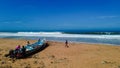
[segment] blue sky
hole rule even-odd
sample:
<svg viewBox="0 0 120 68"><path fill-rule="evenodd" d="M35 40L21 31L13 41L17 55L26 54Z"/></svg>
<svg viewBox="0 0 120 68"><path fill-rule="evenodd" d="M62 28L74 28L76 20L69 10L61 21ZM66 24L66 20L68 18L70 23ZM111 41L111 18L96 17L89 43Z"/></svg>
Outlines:
<svg viewBox="0 0 120 68"><path fill-rule="evenodd" d="M103 30L119 30L120 28L120 0L0 0L0 31L11 30L61 30L65 29L82 30Z"/></svg>

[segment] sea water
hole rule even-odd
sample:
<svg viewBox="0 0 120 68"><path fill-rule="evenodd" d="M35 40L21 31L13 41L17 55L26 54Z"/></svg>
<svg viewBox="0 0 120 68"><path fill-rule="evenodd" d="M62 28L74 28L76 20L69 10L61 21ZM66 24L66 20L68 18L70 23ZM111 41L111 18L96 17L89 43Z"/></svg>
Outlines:
<svg viewBox="0 0 120 68"><path fill-rule="evenodd" d="M63 41L63 43L66 39L67 40L71 42L79 42L92 43L107 44L120 45L120 36L119 32L117 33L113 32L115 33L111 32L91 32L93 33L89 32L85 33L87 32L82 33L84 32L78 33L72 32L74 33L70 32L72 33L68 32L58 32L54 31L56 32L0 32L0 38L4 38L19 39L29 39L27 40L31 39L36 40L40 38L40 39L45 38L47 39L45 40L59 41Z"/></svg>

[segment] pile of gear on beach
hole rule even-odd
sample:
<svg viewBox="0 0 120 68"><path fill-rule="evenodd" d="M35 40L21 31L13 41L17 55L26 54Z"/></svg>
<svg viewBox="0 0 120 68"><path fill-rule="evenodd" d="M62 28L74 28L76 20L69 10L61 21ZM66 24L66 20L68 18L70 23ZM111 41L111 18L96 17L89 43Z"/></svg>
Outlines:
<svg viewBox="0 0 120 68"><path fill-rule="evenodd" d="M9 56L11 58L16 58L25 57L26 53L26 48L23 46L21 49L20 45L18 45L15 50L11 50L10 49L9 54L6 55L6 57Z"/></svg>

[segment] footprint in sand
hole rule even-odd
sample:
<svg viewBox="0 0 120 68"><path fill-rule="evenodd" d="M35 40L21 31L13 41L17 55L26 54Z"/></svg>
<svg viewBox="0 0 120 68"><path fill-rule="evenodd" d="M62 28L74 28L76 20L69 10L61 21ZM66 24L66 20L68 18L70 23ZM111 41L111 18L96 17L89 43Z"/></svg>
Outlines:
<svg viewBox="0 0 120 68"><path fill-rule="evenodd" d="M31 68L30 64L28 64L23 68Z"/></svg>
<svg viewBox="0 0 120 68"><path fill-rule="evenodd" d="M68 59L66 58L63 58L59 59L55 59L49 63L52 63L50 64L57 63L61 63L68 62Z"/></svg>
<svg viewBox="0 0 120 68"><path fill-rule="evenodd" d="M38 61L35 61L32 63L37 64L38 64Z"/></svg>
<svg viewBox="0 0 120 68"><path fill-rule="evenodd" d="M39 59L39 55L37 54L36 54L32 56L32 58L37 59Z"/></svg>
<svg viewBox="0 0 120 68"><path fill-rule="evenodd" d="M45 64L42 60L39 64L40 65L39 68L45 68Z"/></svg>
<svg viewBox="0 0 120 68"><path fill-rule="evenodd" d="M55 56L54 55L50 55L49 57L48 55L48 58L53 59L55 59Z"/></svg>

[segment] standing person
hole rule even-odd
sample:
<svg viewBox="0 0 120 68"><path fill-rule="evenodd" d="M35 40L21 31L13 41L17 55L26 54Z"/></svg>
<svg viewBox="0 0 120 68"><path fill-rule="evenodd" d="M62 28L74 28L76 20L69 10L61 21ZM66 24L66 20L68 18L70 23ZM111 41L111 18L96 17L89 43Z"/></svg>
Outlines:
<svg viewBox="0 0 120 68"><path fill-rule="evenodd" d="M68 45L68 41L66 39L65 43L65 47L68 47L66 48L70 47Z"/></svg>
<svg viewBox="0 0 120 68"><path fill-rule="evenodd" d="M26 55L26 49L23 45L22 48L22 54L24 58Z"/></svg>

